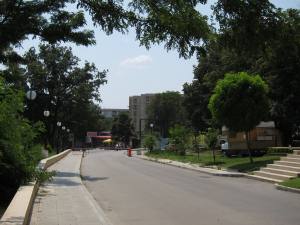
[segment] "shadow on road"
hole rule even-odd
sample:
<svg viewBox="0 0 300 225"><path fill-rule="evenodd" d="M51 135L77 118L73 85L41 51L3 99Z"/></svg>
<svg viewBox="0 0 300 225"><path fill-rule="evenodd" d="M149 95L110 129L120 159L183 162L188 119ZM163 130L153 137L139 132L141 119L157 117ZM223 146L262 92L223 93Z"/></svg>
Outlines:
<svg viewBox="0 0 300 225"><path fill-rule="evenodd" d="M106 180L110 178L106 177L96 177L86 176L82 176L82 180L87 181L92 181L93 183L93 181Z"/></svg>

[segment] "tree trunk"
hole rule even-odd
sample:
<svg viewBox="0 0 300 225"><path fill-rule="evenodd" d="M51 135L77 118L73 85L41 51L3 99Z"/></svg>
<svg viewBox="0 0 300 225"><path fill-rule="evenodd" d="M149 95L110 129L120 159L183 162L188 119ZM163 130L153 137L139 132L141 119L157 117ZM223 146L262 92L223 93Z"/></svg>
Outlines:
<svg viewBox="0 0 300 225"><path fill-rule="evenodd" d="M246 144L249 156L250 162L251 163L253 163L253 159L252 154L250 147L249 132L250 131L246 131L245 133L246 137Z"/></svg>
<svg viewBox="0 0 300 225"><path fill-rule="evenodd" d="M212 149L213 155L213 161L215 165L216 163L215 156L215 152L214 148Z"/></svg>

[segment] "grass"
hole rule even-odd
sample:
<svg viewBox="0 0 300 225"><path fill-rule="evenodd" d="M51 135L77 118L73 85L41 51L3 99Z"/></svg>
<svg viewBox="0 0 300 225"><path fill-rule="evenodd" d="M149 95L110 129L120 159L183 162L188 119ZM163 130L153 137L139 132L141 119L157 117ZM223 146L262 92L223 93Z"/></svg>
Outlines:
<svg viewBox="0 0 300 225"><path fill-rule="evenodd" d="M261 167L271 163L275 160L279 160L280 156L276 155L266 155L259 157L254 157L254 163L251 164L248 157L227 157L218 152L216 155L216 162L214 165L211 151L205 151L200 153L199 160L197 154L193 153L188 153L184 156L179 155L174 152L166 151L155 151L150 153L146 153L147 156L155 158L159 158L168 159L181 162L188 163L198 164L202 166L210 166L215 165L219 167L217 168L222 168L242 172L249 172L257 170Z"/></svg>
<svg viewBox="0 0 300 225"><path fill-rule="evenodd" d="M300 189L300 178L296 178L292 179L285 181L279 184L287 187L289 187L299 189Z"/></svg>

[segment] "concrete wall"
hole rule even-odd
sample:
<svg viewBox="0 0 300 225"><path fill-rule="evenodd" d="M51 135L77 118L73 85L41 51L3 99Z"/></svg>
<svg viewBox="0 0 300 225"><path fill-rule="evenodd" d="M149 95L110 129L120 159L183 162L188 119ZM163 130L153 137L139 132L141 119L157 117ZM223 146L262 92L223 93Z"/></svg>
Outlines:
<svg viewBox="0 0 300 225"><path fill-rule="evenodd" d="M14 197L1 219L0 222L1 225L26 225L29 223L31 211L32 209L33 203L39 187L39 182L35 181L31 182L27 185L20 186ZM39 168L44 169L44 170L64 157L72 151L69 149L58 154L48 158L41 160L39 164Z"/></svg>

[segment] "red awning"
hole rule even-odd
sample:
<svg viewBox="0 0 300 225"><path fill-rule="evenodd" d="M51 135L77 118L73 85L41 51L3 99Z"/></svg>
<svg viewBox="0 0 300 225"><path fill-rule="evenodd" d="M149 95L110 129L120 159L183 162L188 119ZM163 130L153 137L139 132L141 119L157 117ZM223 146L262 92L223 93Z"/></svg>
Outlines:
<svg viewBox="0 0 300 225"><path fill-rule="evenodd" d="M96 136L92 138L103 139L111 139L113 137L111 136Z"/></svg>

